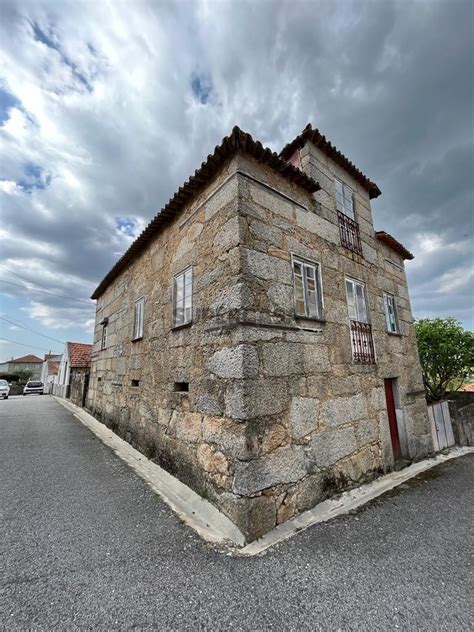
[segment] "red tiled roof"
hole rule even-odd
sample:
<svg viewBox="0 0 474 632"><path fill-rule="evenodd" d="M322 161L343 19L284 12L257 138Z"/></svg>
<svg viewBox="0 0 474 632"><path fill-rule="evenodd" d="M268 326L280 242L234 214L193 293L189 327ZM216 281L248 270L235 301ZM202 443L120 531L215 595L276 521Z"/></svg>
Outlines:
<svg viewBox="0 0 474 632"><path fill-rule="evenodd" d="M91 362L91 357L93 345L91 344L69 342L67 343L69 362L71 368L84 368L90 366Z"/></svg>
<svg viewBox="0 0 474 632"><path fill-rule="evenodd" d="M60 362L58 361L49 360L48 362L47 369L47 374L50 375L56 375L60 372L59 371Z"/></svg>
<svg viewBox="0 0 474 632"><path fill-rule="evenodd" d="M381 241L386 245L405 259L410 260L414 259L414 255L408 250L398 241L391 235L383 231L376 231L375 234L377 239Z"/></svg>
<svg viewBox="0 0 474 632"><path fill-rule="evenodd" d="M195 172L178 190L133 243L103 279L92 295L91 299L97 299L110 284L133 259L143 251L165 223L176 216L186 204L190 203L200 190L212 180L224 164L239 151L246 153L262 164L267 165L286 179L298 185L311 193L320 189L320 185L300 170L282 159L268 148L264 147L259 141L255 141L250 134L244 132L235 126L229 136L225 137L220 143Z"/></svg>
<svg viewBox="0 0 474 632"><path fill-rule="evenodd" d="M31 354L28 354L28 355L18 358L10 360L9 362L14 363L43 363L43 360L36 356Z"/></svg>
<svg viewBox="0 0 474 632"><path fill-rule="evenodd" d="M335 162L344 169L358 182L368 191L370 198L377 198L381 193L379 187L359 170L354 164L335 147L323 136L317 128L313 129L309 123L302 132L283 148L279 156L286 160L290 159L297 149L301 148L308 141L312 142Z"/></svg>
<svg viewBox="0 0 474 632"><path fill-rule="evenodd" d="M474 392L474 382L472 383L470 383L463 386L460 390L464 392Z"/></svg>

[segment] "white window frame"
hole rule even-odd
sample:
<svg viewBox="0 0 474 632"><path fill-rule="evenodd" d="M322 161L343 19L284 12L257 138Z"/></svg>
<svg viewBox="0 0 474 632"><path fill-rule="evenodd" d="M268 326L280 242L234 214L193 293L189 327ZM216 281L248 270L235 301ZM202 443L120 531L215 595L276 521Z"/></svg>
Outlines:
<svg viewBox="0 0 474 632"><path fill-rule="evenodd" d="M173 276L173 327L180 327L192 323L193 300L193 271L192 266L190 266ZM182 287L182 293L180 291ZM178 300L180 304L178 306Z"/></svg>
<svg viewBox="0 0 474 632"><path fill-rule="evenodd" d="M293 254L291 254L291 259L293 282L293 292L295 316L298 318L308 318L314 320L323 320L324 307L321 272L321 264L315 261L311 261ZM299 310L298 303L302 302L297 298L297 279L301 279L301 288L303 292L303 298L304 310ZM300 276L295 269L296 264L300 266L302 273ZM310 280L314 280L314 290L310 286ZM310 298L312 292L316 298L312 302Z"/></svg>
<svg viewBox="0 0 474 632"><path fill-rule="evenodd" d="M334 178L335 183L336 203L336 209L354 221L356 221L354 205L354 193L353 189L338 178Z"/></svg>
<svg viewBox="0 0 474 632"><path fill-rule="evenodd" d="M398 316L395 298L393 294L387 292L383 292L384 309L387 331L392 334L399 334L400 332Z"/></svg>
<svg viewBox="0 0 474 632"><path fill-rule="evenodd" d="M101 338L101 350L103 350L107 348L107 339L108 335L107 328L107 324L104 324L102 327Z"/></svg>
<svg viewBox="0 0 474 632"><path fill-rule="evenodd" d="M370 324L370 317L366 283L346 276L345 279L346 296L347 302L349 319L360 322ZM357 300L357 287L361 288L362 294L364 300L365 314L363 312L360 308L360 304ZM352 301L349 295L348 284L352 284L354 291L354 301Z"/></svg>
<svg viewBox="0 0 474 632"><path fill-rule="evenodd" d="M143 338L144 326L144 308L145 298L141 297L135 301L134 308L134 315L133 336L132 340L138 340Z"/></svg>

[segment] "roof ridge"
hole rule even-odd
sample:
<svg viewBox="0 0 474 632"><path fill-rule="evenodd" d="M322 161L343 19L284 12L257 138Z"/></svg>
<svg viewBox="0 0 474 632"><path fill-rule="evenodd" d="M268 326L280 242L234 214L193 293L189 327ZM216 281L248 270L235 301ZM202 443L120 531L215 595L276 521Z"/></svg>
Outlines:
<svg viewBox="0 0 474 632"><path fill-rule="evenodd" d="M283 147L279 154L280 157L287 159L298 149L302 147L307 140L311 141L338 164L351 174L369 193L371 199L378 197L381 193L379 187L363 173L319 131L319 129L312 127L311 123L308 123L301 133Z"/></svg>

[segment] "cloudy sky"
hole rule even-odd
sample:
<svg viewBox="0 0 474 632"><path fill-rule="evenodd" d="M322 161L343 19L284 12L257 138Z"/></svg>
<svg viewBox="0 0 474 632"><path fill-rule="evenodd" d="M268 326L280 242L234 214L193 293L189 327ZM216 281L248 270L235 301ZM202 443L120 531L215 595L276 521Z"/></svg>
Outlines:
<svg viewBox="0 0 474 632"><path fill-rule="evenodd" d="M0 297L1 337L15 343L0 340L0 361L12 355L62 350L62 340L90 341L94 305L88 298L96 285L147 222L236 123L277 152L310 121L382 188L383 195L373 202L375 228L390 231L416 254L408 267L415 317L454 315L472 328L473 262L473 2L469 0L391 1L195 1L159 2L2 0L0 7Z"/></svg>

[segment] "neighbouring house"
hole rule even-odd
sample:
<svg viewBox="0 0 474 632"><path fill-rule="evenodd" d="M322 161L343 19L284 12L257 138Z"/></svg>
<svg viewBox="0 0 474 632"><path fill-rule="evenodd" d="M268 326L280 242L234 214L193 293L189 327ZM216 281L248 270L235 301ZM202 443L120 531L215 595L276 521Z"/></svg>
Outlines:
<svg viewBox="0 0 474 632"><path fill-rule="evenodd" d="M52 389L53 394L59 397L68 398L76 404L80 406L84 405L88 387L91 361L91 357L93 346L85 343L67 342L60 361L58 378Z"/></svg>
<svg viewBox="0 0 474 632"><path fill-rule="evenodd" d="M17 358L12 358L8 361L4 362L0 364L0 372L5 373L29 373L29 379L36 380L40 380L43 361L38 357L32 354L30 354Z"/></svg>
<svg viewBox="0 0 474 632"><path fill-rule="evenodd" d="M433 451L404 265L413 255L389 233L374 230L370 200L379 196L381 191L321 134L309 126L277 155L236 127L160 211L100 283L92 297L98 300L87 407L105 424L209 500L238 525L250 541L329 496L392 469L398 461L418 460Z"/></svg>
<svg viewBox="0 0 474 632"><path fill-rule="evenodd" d="M52 393L54 385L58 383L59 377L59 370L62 354L45 354L42 367L41 380L44 385L44 393Z"/></svg>
<svg viewBox="0 0 474 632"><path fill-rule="evenodd" d="M57 383L59 375L59 367L62 355L63 354L54 354L50 353L44 355L40 380L44 385L45 393L52 393L52 388L54 383Z"/></svg>

